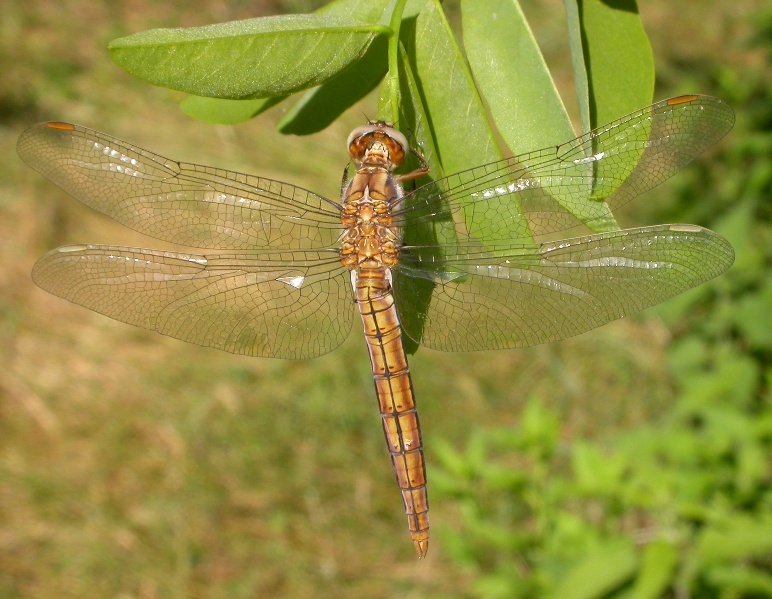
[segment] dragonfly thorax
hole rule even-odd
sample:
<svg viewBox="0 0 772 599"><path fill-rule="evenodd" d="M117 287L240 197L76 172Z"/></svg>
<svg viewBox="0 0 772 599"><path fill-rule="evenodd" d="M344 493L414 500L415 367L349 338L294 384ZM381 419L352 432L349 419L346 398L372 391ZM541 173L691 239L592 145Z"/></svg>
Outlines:
<svg viewBox="0 0 772 599"><path fill-rule="evenodd" d="M385 166L370 163L367 159L371 153L369 149L365 161L351 181L344 193L341 215L341 222L345 230L341 238L341 263L349 269L391 268L397 263L400 232L395 225L390 211L401 202L402 194L401 187Z"/></svg>

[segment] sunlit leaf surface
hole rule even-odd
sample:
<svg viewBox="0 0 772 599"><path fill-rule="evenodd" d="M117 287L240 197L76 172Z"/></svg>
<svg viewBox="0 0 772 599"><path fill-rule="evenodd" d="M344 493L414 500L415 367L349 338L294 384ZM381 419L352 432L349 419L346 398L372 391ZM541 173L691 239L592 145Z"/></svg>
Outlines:
<svg viewBox="0 0 772 599"><path fill-rule="evenodd" d="M484 96L498 130L511 151L516 154L562 143L575 135L560 97L534 37L517 0L464 0L461 4L463 22L462 27L464 46L478 87Z"/></svg>
<svg viewBox="0 0 772 599"><path fill-rule="evenodd" d="M109 46L112 59L124 69L149 83L198 95L234 99L280 96L316 86L339 73L360 58L378 35L388 34L388 28L340 17L321 15L284 15L190 28L150 30L114 40Z"/></svg>

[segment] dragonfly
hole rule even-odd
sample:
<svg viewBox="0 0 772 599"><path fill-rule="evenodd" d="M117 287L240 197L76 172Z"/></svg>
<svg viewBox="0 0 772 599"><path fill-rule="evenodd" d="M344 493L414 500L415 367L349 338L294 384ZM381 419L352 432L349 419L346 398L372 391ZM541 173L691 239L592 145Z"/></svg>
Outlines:
<svg viewBox="0 0 772 599"><path fill-rule="evenodd" d="M426 556L429 540L428 500L422 438L404 342L408 340L438 351L470 351L528 347L574 336L645 309L722 274L735 259L731 245L717 233L693 224L672 224L606 231L614 210L676 173L731 129L735 114L725 102L708 96L690 95L662 100L560 145L479 166L405 190L404 183L427 175L427 165L399 131L385 122L373 122L353 130L346 144L357 173L345 178L339 203L288 183L212 167L174 161L94 130L63 122L40 123L21 134L16 148L24 162L83 203L140 233L189 248L206 248L214 253L179 252L110 245L67 245L47 253L33 267L32 278L42 289L111 318L197 344L248 356L306 360L330 352L349 336L358 312L363 326L386 441L418 557ZM411 153L419 157L419 168L401 175L395 172Z"/></svg>

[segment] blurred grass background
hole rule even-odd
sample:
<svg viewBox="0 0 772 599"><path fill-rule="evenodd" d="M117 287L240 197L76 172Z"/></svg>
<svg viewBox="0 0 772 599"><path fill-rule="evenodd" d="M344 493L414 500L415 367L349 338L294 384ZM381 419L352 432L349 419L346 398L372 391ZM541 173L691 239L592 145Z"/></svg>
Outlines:
<svg viewBox="0 0 772 599"><path fill-rule="evenodd" d="M282 107L239 127L215 127L189 120L176 107L176 95L145 85L111 64L105 47L112 38L155 27L191 26L271 14L312 10L320 1L187 2L7 0L0 21L0 363L0 597L438 597L486 595L476 584L497 555L459 565L458 532L464 529L463 502L452 492L430 489L433 537L427 561L416 561L383 440L364 343L356 333L333 354L305 362L244 358L193 346L109 320L44 293L32 284L29 273L36 258L60 244L85 242L164 247L88 210L23 165L15 154L15 141L25 127L42 120L68 120L101 130L169 157L278 178L335 198L345 160L343 143L351 128L375 111L373 101L312 138L281 137L273 128ZM769 197L770 12L763 1L743 0L710 4L674 0L643 3L641 11L654 48L658 73L657 99L685 92L711 93L731 101L739 120L729 139L670 183L645 196L623 215L622 223L689 222L720 228L738 249L738 269L684 299L574 339L523 351L446 354L422 350L410 360L424 429L430 486L435 473L449 490L446 458L440 468L436 447L464 448L475 435L518 425L526 400L538 397L559 419L559 441L569 447L583 438L597 443L660 422L685 394L718 367L722 346L751 364L727 385L745 384L752 399L742 408L760 413L769 407L771 281ZM522 2L566 98L571 98L561 1Z"/></svg>

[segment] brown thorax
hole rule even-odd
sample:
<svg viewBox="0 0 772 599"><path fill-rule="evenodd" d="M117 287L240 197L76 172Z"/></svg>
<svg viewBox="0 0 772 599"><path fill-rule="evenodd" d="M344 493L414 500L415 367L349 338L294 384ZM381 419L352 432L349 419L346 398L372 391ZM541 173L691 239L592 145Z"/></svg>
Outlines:
<svg viewBox="0 0 772 599"><path fill-rule="evenodd" d="M392 268L397 262L401 236L399 228L394 225L392 211L401 204L403 192L400 182L409 178L413 179L429 171L421 156L411 149L404 135L384 122L376 121L354 129L347 140L349 154L358 171L343 189L341 221L345 230L341 239L341 263L352 270L356 268ZM411 150L422 161L422 168L403 176L392 175L392 171L400 165Z"/></svg>

